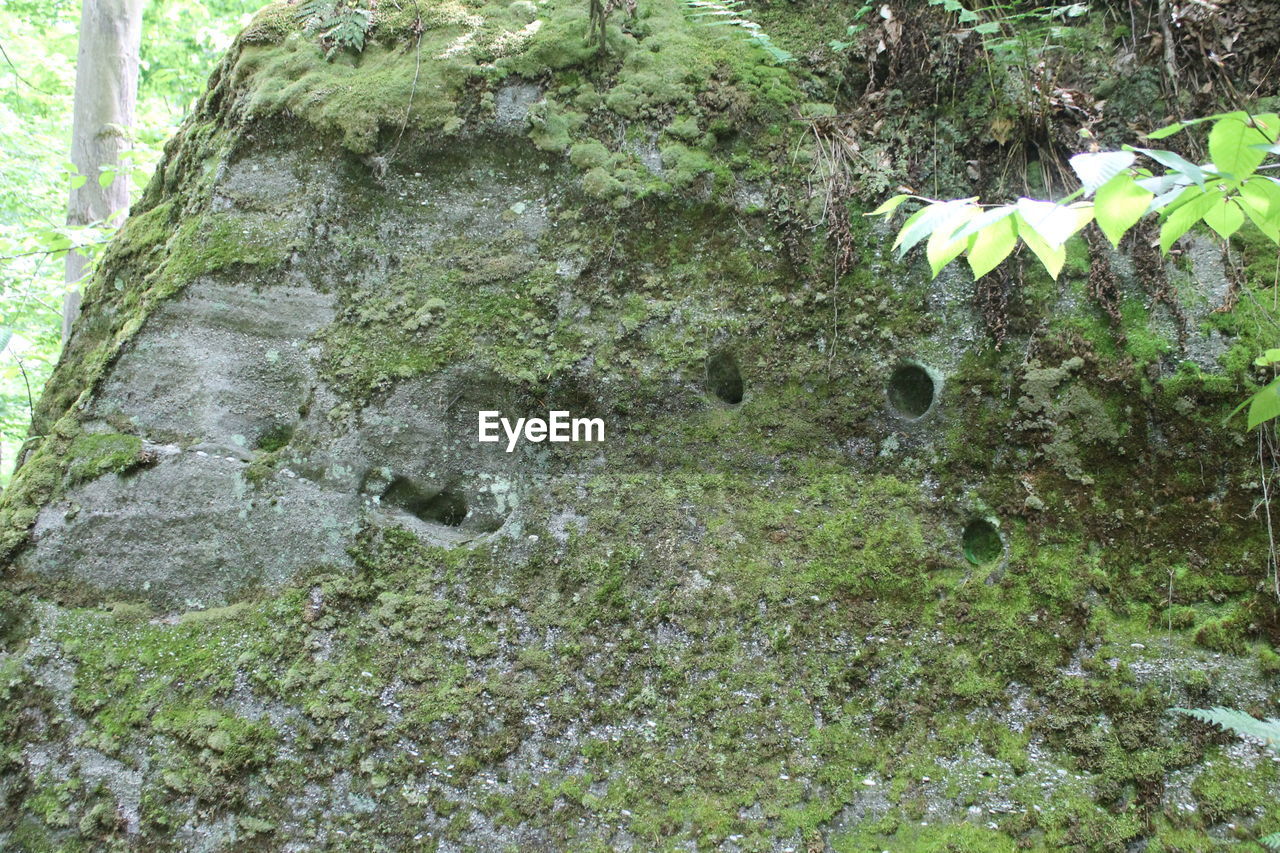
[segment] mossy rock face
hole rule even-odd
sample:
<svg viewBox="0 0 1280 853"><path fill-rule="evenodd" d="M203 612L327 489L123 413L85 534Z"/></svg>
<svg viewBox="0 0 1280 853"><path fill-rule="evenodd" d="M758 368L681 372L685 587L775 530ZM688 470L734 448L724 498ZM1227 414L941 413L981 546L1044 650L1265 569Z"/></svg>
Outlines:
<svg viewBox="0 0 1280 853"><path fill-rule="evenodd" d="M30 450L0 506L0 546L8 556L0 602L0 844L16 849L619 849L831 850L1198 849L1275 830L1276 771L1264 755L1167 713L1169 705L1225 705L1275 715L1275 603L1264 587L1266 531L1251 515L1258 492L1251 445L1220 422L1236 402L1257 338L1247 302L1225 313L1221 260L1198 242L1184 263L1161 268L1182 307L1150 302L1123 256L1073 253L1061 283L1028 274L1020 290L974 298L972 281L893 260L888 232L865 224L849 200L847 244L828 225L819 124L853 112L824 3L761 9L763 25L804 62L781 68L748 40L687 19L676 0L657 0L609 21L604 57L586 39L586 3L382 3L365 52L332 56L287 4L265 9L236 44L86 293L83 320L40 404ZM558 409L605 422L603 444L478 442L480 411L530 418ZM1089 301L1089 275L1103 262L1114 265L1120 302L1113 317ZM961 77L957 90L976 99L988 82Z"/></svg>

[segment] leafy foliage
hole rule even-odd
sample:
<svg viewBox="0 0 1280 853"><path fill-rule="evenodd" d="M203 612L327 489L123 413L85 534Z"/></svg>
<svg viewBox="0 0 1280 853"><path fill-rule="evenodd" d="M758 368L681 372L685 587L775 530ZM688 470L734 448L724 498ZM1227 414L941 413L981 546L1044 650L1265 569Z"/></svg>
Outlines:
<svg viewBox="0 0 1280 853"><path fill-rule="evenodd" d="M955 14L959 23L966 25L975 33L988 38L984 42L985 46L995 52L1016 56L1029 41L1044 41L1056 36L1057 21L1080 17L1089 11L1086 3L1073 3L1058 7L1051 6L1019 9L1012 3L997 3L973 9L968 8L958 0L929 0L929 4Z"/></svg>
<svg viewBox="0 0 1280 853"><path fill-rule="evenodd" d="M1262 739L1271 750L1280 750L1280 720L1274 719L1260 720L1242 711L1221 707L1215 707L1210 709L1196 709L1174 708L1174 711L1246 736Z"/></svg>
<svg viewBox="0 0 1280 853"><path fill-rule="evenodd" d="M746 32L750 42L762 48L777 62L786 63L794 61L794 56L775 44L759 24L746 17L751 11L743 8L745 4L740 0L681 0L688 16L693 20L712 26L734 27Z"/></svg>
<svg viewBox="0 0 1280 853"><path fill-rule="evenodd" d="M345 48L358 52L363 50L367 35L373 24L373 10L358 5L354 0L304 0L298 5L297 19L318 30L322 41L330 45L329 55Z"/></svg>
<svg viewBox="0 0 1280 853"><path fill-rule="evenodd" d="M1172 151L1126 146L1123 151L1082 153L1070 159L1082 187L1060 202L1022 198L1011 204L988 206L973 198L942 201L922 198L926 205L906 220L893 244L901 256L927 238L926 252L934 276L963 253L977 278L991 271L1022 242L1056 279L1065 261L1065 242L1094 220L1113 245L1144 216L1155 213L1161 219L1160 244L1165 253L1197 223L1203 223L1225 239L1250 220L1267 238L1280 245L1280 179L1258 173L1267 156L1279 154L1280 115L1253 115L1240 111L1198 120L1215 122L1208 136L1211 162L1195 165ZM887 215L914 195L900 194L886 201L870 215ZM1195 121L1168 126L1147 136L1151 139L1166 138ZM1138 154L1166 168L1162 173L1138 165Z"/></svg>
<svg viewBox="0 0 1280 853"><path fill-rule="evenodd" d="M1233 411L1229 419L1248 406L1247 423L1248 429L1252 429L1261 424L1272 420L1280 415L1280 377L1278 377L1245 401ZM1280 364L1280 349L1269 349L1255 360L1255 365L1259 367L1269 367Z"/></svg>

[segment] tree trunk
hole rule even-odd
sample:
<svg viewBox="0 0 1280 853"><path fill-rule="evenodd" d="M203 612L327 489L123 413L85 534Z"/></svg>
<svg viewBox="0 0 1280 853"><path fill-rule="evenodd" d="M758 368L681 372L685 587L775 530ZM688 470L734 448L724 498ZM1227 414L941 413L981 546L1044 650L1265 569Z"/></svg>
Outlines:
<svg viewBox="0 0 1280 853"><path fill-rule="evenodd" d="M78 225L110 221L128 207L129 179L122 173L108 188L100 185L101 166L119 167L121 152L130 147L129 130L133 125L137 93L143 0L82 0L74 106L71 158L79 173L88 178L84 185L71 191L67 224ZM89 260L77 252L67 254L65 277L67 291L63 311L62 339L65 345L80 307L80 285Z"/></svg>

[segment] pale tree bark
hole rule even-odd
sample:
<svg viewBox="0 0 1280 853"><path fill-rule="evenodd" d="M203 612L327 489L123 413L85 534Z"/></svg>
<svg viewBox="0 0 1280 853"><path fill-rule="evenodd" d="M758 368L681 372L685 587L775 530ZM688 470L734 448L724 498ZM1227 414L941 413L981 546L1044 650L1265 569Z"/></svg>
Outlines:
<svg viewBox="0 0 1280 853"><path fill-rule="evenodd" d="M143 0L82 0L74 105L71 160L87 181L71 192L68 210L68 225L113 221L123 214L129 203L129 179L124 173L108 187L100 186L101 167L119 167L121 153L130 146L129 134L134 121L137 93ZM62 339L65 345L80 308L80 286L88 261L84 256L74 252L67 254L65 276L67 291L63 311Z"/></svg>

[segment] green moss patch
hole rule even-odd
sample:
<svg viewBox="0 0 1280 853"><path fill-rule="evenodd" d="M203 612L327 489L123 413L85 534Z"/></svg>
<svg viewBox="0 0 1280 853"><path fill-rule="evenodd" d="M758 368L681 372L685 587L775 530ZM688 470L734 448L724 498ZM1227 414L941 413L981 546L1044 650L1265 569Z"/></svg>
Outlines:
<svg viewBox="0 0 1280 853"><path fill-rule="evenodd" d="M142 440L136 436L121 434L110 434L92 433L79 436L71 442L68 452L68 467L67 476L72 484L85 482L110 473L123 473L138 464L142 448Z"/></svg>

